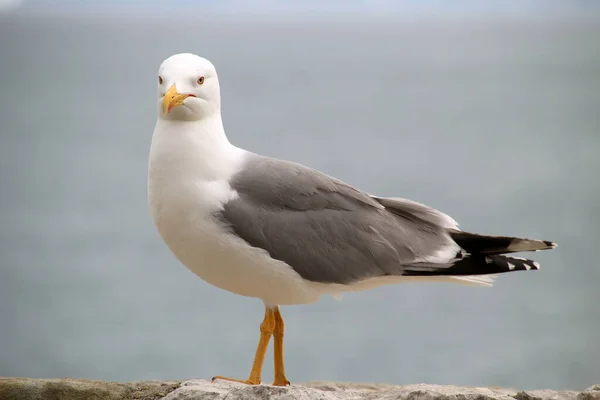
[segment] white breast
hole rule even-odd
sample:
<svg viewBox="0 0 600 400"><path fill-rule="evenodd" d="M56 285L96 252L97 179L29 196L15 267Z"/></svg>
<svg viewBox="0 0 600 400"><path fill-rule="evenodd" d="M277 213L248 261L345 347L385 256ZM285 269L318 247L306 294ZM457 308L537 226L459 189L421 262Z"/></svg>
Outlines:
<svg viewBox="0 0 600 400"><path fill-rule="evenodd" d="M242 167L245 151L231 145L224 137L220 138L202 131L211 128L206 124L200 126L193 123L178 123L170 121L158 121L150 150L148 192L150 209L159 232L168 247L181 262L199 277L218 287L241 295L260 298L269 305L302 304L316 301L323 292L320 286L307 283L287 264L273 259L263 250L251 247L244 241L229 232L214 218L214 213L222 208L224 203L237 196L228 183L229 178Z"/></svg>

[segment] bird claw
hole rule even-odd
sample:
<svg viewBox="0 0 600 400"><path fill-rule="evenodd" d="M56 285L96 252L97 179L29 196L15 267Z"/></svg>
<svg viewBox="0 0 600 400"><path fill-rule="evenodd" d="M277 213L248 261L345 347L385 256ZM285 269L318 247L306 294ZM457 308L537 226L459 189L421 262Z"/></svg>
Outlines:
<svg viewBox="0 0 600 400"><path fill-rule="evenodd" d="M211 379L211 384L218 380L221 380L233 382L240 383L248 385L261 385L261 380L257 381L249 379L243 380L232 378L225 377L221 376L216 376ZM277 378L273 381L272 386L287 386L291 385L290 381L285 378Z"/></svg>
<svg viewBox="0 0 600 400"><path fill-rule="evenodd" d="M276 378L273 382L272 385L275 386L287 386L291 385L290 381L285 378L281 378L281 379Z"/></svg>
<svg viewBox="0 0 600 400"><path fill-rule="evenodd" d="M211 383L213 383L217 380L223 380L227 381L240 383L250 385L258 385L262 382L248 379L247 380L243 380L232 378L225 377L221 376L215 376L211 379Z"/></svg>

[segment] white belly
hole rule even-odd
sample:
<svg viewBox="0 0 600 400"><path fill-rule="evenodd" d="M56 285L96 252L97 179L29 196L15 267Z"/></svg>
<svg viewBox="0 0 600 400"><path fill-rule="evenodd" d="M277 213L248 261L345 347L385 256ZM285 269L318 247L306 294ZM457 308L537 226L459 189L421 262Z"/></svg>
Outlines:
<svg viewBox="0 0 600 400"><path fill-rule="evenodd" d="M160 194L154 193L155 205L151 204L156 225L164 241L177 258L190 270L207 282L222 289L244 296L259 298L269 305L307 304L317 300L325 288L303 280L290 266L285 263L272 259L266 251L249 246L246 242L228 231L213 216L212 212L217 205L207 197L208 193L218 194L230 189L227 182L213 182L195 183L193 188L182 189L173 186L159 190Z"/></svg>

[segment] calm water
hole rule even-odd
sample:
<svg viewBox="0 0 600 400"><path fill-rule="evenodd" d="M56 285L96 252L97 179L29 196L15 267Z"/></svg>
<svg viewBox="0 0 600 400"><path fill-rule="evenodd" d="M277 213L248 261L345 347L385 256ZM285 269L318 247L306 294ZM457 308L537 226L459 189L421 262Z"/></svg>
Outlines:
<svg viewBox="0 0 600 400"><path fill-rule="evenodd" d="M247 377L263 312L262 303L210 287L177 262L158 237L147 210L146 189L147 152L155 119L155 75L161 60L176 52L191 51L212 59L221 75L226 131L235 144L266 155L291 159L323 170L373 193L406 197L432 205L454 216L465 230L551 239L561 244L556 251L536 254L542 271L504 275L492 290L437 284L392 286L346 296L341 303L329 298L309 306L285 307L287 372L292 381L329 380L512 386L524 388L583 388L600 382L600 267L596 259L600 230L600 24L595 20L539 19L471 21L430 20L251 22L247 21L181 20L76 19L4 16L0 24L0 376L71 377L116 380L209 378L217 374ZM271 360L265 365L265 381L271 382Z"/></svg>

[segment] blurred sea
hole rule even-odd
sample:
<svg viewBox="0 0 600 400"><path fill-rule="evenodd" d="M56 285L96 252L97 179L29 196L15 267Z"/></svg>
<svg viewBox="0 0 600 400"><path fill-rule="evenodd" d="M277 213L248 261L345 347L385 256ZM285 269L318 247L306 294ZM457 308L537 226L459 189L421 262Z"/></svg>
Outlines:
<svg viewBox="0 0 600 400"><path fill-rule="evenodd" d="M434 284L391 286L345 296L341 303L327 297L314 305L283 308L286 325L286 366L292 383L313 380L506 386L524 388L584 388L600 381L600 267L596 259L600 227L600 20L581 18L398 19L215 19L204 15L159 18L23 15L0 16L0 376L71 377L116 380L209 378L217 374L245 378L251 365L263 312L261 301L239 297L208 285L179 264L159 238L147 210L146 173L149 145L155 120L156 72L161 61L173 53L192 51L213 60L220 75L226 132L234 144L267 155L297 161L327 172L374 194L409 198L434 206L456 218L465 230L557 240L558 249L533 255L543 265L540 272L506 274L490 289ZM273 369L268 358L263 378L270 383Z"/></svg>

